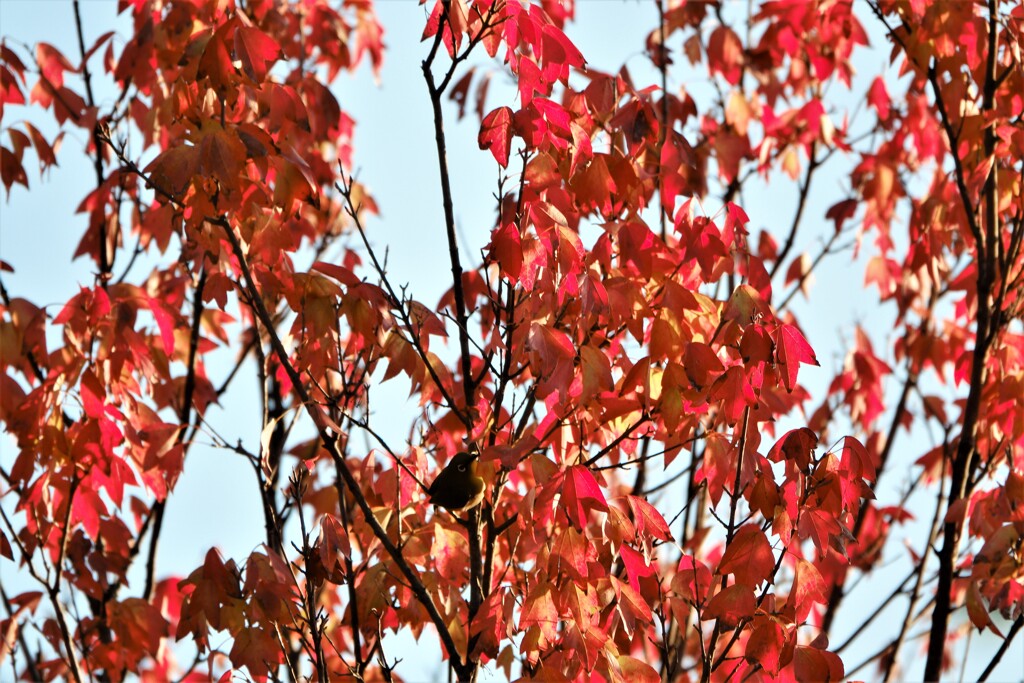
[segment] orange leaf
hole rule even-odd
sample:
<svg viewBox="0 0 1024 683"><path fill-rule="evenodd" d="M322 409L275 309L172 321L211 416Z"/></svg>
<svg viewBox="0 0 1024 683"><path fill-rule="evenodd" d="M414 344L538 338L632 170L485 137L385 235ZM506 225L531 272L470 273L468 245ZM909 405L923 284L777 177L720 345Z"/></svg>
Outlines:
<svg viewBox="0 0 1024 683"><path fill-rule="evenodd" d="M524 603L520 615L518 626L520 630L525 630L531 626L537 626L542 637L551 644L558 639L558 629L560 618L552 597L551 585L545 583L534 589Z"/></svg>
<svg viewBox="0 0 1024 683"><path fill-rule="evenodd" d="M619 655L616 661L619 670L614 674L621 674L621 678L616 678L613 674L613 680L620 680L626 683L660 683L661 677L655 669L645 662L627 655Z"/></svg>

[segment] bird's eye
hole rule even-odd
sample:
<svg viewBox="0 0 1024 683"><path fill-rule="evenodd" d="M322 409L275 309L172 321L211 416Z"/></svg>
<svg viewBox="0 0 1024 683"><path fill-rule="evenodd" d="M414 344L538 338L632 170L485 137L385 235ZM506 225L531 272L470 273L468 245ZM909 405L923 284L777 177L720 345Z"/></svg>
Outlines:
<svg viewBox="0 0 1024 683"><path fill-rule="evenodd" d="M461 464L457 466L457 469L461 472L463 472L467 470L467 466L463 464Z"/></svg>

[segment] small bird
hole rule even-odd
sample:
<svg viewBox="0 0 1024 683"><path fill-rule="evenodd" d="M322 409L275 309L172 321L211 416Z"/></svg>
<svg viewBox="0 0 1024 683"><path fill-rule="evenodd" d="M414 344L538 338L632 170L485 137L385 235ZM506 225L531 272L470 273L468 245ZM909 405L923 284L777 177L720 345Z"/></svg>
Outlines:
<svg viewBox="0 0 1024 683"><path fill-rule="evenodd" d="M460 451L434 480L427 491L430 497L430 502L454 512L459 512L471 509L480 503L484 497L485 487L484 479L477 474L478 455Z"/></svg>

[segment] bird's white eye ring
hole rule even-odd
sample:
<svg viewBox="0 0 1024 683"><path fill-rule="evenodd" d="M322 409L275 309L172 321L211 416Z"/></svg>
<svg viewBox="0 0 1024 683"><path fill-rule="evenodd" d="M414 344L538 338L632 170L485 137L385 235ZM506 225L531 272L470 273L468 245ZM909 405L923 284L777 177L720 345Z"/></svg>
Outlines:
<svg viewBox="0 0 1024 683"><path fill-rule="evenodd" d="M467 466L463 464L461 464L457 466L457 469L462 472L466 471L467 470Z"/></svg>

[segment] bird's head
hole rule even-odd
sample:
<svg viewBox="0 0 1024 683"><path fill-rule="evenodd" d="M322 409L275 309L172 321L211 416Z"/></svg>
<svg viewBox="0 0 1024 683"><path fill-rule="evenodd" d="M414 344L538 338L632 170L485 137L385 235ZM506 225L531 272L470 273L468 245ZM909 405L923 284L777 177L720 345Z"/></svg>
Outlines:
<svg viewBox="0 0 1024 683"><path fill-rule="evenodd" d="M478 453L458 452L452 459L447 467L459 472L468 472L472 474L476 473L479 455Z"/></svg>

